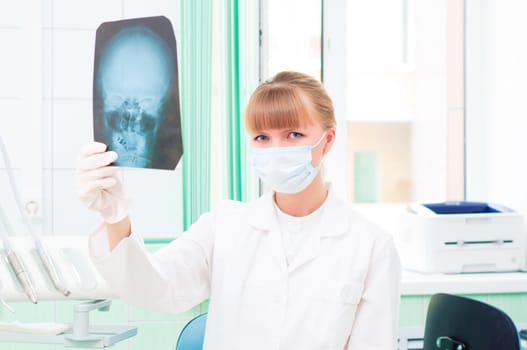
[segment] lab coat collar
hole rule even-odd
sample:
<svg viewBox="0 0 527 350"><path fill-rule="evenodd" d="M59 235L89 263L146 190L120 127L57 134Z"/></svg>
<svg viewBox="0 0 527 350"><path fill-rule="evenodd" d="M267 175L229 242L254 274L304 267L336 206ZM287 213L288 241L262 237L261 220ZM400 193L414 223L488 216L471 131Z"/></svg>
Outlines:
<svg viewBox="0 0 527 350"><path fill-rule="evenodd" d="M329 237L339 235L347 231L349 227L349 220L350 214L348 205L337 197L332 185L327 183L328 193L326 200L318 232L320 237ZM268 231L276 227L277 223L274 207L274 197L272 191L264 195L250 204L248 210L248 217L250 225L262 231Z"/></svg>

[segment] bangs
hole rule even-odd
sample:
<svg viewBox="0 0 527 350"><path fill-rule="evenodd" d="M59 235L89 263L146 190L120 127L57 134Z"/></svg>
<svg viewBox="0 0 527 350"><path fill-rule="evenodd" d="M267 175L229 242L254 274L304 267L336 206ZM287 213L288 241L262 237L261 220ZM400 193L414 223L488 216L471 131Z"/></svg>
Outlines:
<svg viewBox="0 0 527 350"><path fill-rule="evenodd" d="M309 111L307 98L304 97L299 90L293 87L277 84L268 84L262 86L254 93L249 101L245 114L246 127L249 132L254 133L262 130L273 129L294 129L311 124L314 122L311 118Z"/></svg>

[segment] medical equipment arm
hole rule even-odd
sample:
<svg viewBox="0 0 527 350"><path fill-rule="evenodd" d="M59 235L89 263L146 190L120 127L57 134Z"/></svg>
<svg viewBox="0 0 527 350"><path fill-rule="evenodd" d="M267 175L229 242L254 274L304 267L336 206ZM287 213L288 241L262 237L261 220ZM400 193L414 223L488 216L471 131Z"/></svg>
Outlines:
<svg viewBox="0 0 527 350"><path fill-rule="evenodd" d="M14 313L14 311L6 302L3 297L1 293L2 293L3 287L2 281L0 279L0 303L2 307L3 307L12 313Z"/></svg>
<svg viewBox="0 0 527 350"><path fill-rule="evenodd" d="M12 232L12 229L2 208L0 206L0 221L5 229L0 231L0 235L2 239L4 249L6 258L8 263L12 269L17 279L28 297L33 303L37 304L37 299L35 290L32 284L27 271L22 261L16 253L12 248L8 235L9 232Z"/></svg>
<svg viewBox="0 0 527 350"><path fill-rule="evenodd" d="M16 183L13 176L12 169L7 151L1 137L0 138L0 149L2 153L9 180L16 204L24 223L34 242L35 247L42 262L43 267L49 276L56 290L58 290L67 297L71 292L65 288L58 274L53 261L42 242L38 234L34 230L29 219L26 211L22 205L21 197ZM9 255L8 253L7 257L13 267L19 267L23 266L16 255ZM26 279L26 274L22 274L23 279ZM7 222L7 218L4 218L4 222Z"/></svg>
<svg viewBox="0 0 527 350"><path fill-rule="evenodd" d="M127 197L123 191L121 183L117 174L120 168L113 166L108 166L117 159L117 153L112 151L106 152L106 145L98 142L90 142L82 148L78 158L75 178L77 192L80 199L83 204L90 209L99 212L106 223L113 224L118 222L125 218L128 214L128 201Z"/></svg>

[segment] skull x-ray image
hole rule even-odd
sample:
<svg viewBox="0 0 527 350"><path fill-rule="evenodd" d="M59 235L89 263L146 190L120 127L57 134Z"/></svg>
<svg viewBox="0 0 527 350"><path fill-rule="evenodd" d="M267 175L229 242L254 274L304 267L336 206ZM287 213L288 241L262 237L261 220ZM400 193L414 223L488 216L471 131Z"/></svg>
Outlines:
<svg viewBox="0 0 527 350"><path fill-rule="evenodd" d="M93 91L93 120L95 140L107 144L109 150L117 152L119 156L115 164L119 166L164 169L174 169L183 153L182 147L176 42L172 25L166 17L159 16L107 22L100 25L96 33Z"/></svg>

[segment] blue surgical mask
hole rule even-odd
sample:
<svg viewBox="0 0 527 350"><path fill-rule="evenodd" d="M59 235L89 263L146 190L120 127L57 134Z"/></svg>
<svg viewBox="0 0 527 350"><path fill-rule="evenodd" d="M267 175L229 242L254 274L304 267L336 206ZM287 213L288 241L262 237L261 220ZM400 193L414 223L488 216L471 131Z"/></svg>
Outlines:
<svg viewBox="0 0 527 350"><path fill-rule="evenodd" d="M274 191L282 193L297 193L303 191L313 180L319 171L320 165L313 167L311 150L319 145L326 134L325 132L320 139L313 145L285 147L257 148L253 148L251 154L251 164L260 179Z"/></svg>

